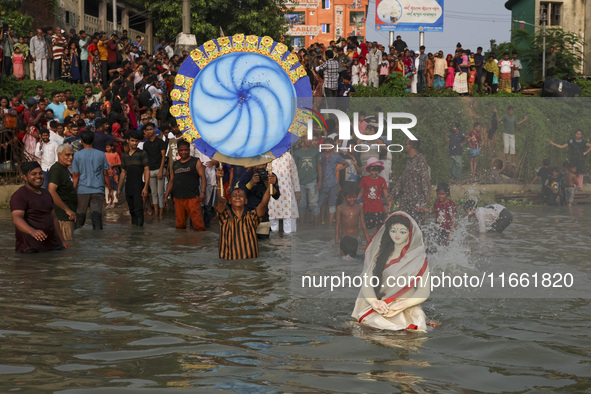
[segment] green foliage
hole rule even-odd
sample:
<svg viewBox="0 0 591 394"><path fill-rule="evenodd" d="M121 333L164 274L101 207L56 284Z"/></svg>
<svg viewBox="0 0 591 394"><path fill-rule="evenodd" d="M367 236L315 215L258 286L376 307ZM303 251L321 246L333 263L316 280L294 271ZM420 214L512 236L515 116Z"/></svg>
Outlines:
<svg viewBox="0 0 591 394"><path fill-rule="evenodd" d="M67 89L71 89L74 98L78 99L80 97L84 95L85 86L80 84L75 85L63 81L49 82L45 81L29 80L18 81L15 77L12 76L4 79L0 85L0 96L12 97L15 90L21 90L23 93L24 100L36 96L36 87L39 85L43 86L46 96L50 98L51 91L63 91ZM94 93L98 93L98 89L93 88Z"/></svg>
<svg viewBox="0 0 591 394"><path fill-rule="evenodd" d="M0 0L0 19L9 25L9 26L15 33L17 37L27 35L33 22L33 17L26 15L21 11L22 1L20 0Z"/></svg>
<svg viewBox="0 0 591 394"><path fill-rule="evenodd" d="M497 45L496 40L492 39L490 41L490 47L489 51L485 53L486 59L491 54L498 59L502 58L504 53L508 53L511 55L513 51L518 51L518 47L515 43L511 42L504 42Z"/></svg>
<svg viewBox="0 0 591 394"><path fill-rule="evenodd" d="M197 41L199 45L206 41L219 37L221 28L226 36L242 33L247 35L252 34L260 36L269 36L279 42L286 29L283 16L286 11L283 0L244 0L240 1L230 0L191 0L191 33L195 34ZM163 2L155 2L151 0L143 0L143 4L150 11L153 18L156 36L171 39L178 34L182 25L182 0L174 0Z"/></svg>
<svg viewBox="0 0 591 394"><path fill-rule="evenodd" d="M520 122L526 114L529 119L516 128L516 161L518 176L525 181L531 181L544 158L549 158L553 166L561 166L564 161L568 159L568 149L558 149L547 144L550 139L559 144L563 144L573 137L576 130L580 128L586 130L585 125L591 124L591 112L587 111L585 99L574 99L568 100L548 98L514 97L504 98L500 96L443 98L413 96L404 98L352 98L349 113L363 111L370 115L378 105L385 112L406 112L416 115L418 122L410 131L421 140L421 145L431 169L432 184L449 181L449 161L448 146L444 139L443 131L450 133L452 123L459 122L463 133L467 134L472 128L475 121L482 125L481 137L484 141L478 164L478 172L486 177L493 159L501 157L504 161L503 146L503 127L500 123L491 141L486 134L491 127L493 116L493 109L497 109L500 118L504 115L509 105L514 106L516 119ZM407 155L403 153L393 153L393 175L395 180L403 169L408 159ZM394 131L391 143L404 145L407 137L400 131ZM463 170L464 174L469 174L469 161L467 145L464 150ZM591 137L591 133L584 138Z"/></svg>
<svg viewBox="0 0 591 394"><path fill-rule="evenodd" d="M582 89L581 97L590 97L591 95L591 80L580 78L578 78L573 81L573 83Z"/></svg>
<svg viewBox="0 0 591 394"><path fill-rule="evenodd" d="M411 80L407 79L398 74L391 74L379 88L369 86L357 85L355 87L356 91L355 98L376 97L407 97L409 94L406 89Z"/></svg>
<svg viewBox="0 0 591 394"><path fill-rule="evenodd" d="M422 97L460 97L460 94L454 91L450 88L444 88L446 87L442 88L433 89L429 91L417 95L417 96Z"/></svg>
<svg viewBox="0 0 591 394"><path fill-rule="evenodd" d="M582 37L574 33L566 31L560 28L551 28L546 30L546 63L550 54L550 47L554 46L556 55L556 67L554 77L562 79L577 77L583 60L583 50L585 43ZM513 30L513 41L521 43L519 50L522 63L527 65L527 70L533 73L535 79L541 80L543 53L543 35L540 29L535 35L525 30Z"/></svg>

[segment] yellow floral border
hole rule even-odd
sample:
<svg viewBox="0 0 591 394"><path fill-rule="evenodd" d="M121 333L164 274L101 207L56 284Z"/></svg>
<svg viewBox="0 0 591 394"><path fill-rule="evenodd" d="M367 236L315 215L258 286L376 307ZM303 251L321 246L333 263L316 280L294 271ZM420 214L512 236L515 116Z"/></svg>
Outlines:
<svg viewBox="0 0 591 394"><path fill-rule="evenodd" d="M298 61L298 56L292 53L285 56L289 49L284 43L278 43L272 48L274 41L270 36L259 37L254 35L235 34L230 42L229 37L221 37L216 40L207 41L203 45L203 51L198 48L189 53L191 58L201 70L212 61L223 55L235 52L244 52L257 53L270 58L278 63L285 71L294 84L301 78L307 76L305 66L294 67ZM179 74L175 78L175 87L171 92L171 98L175 101L183 103L171 106L170 112L176 119L185 140L192 142L201 137L191 117L188 103L190 92L194 82L194 78ZM306 132L305 122L301 122L304 113L298 108L289 132L300 137Z"/></svg>

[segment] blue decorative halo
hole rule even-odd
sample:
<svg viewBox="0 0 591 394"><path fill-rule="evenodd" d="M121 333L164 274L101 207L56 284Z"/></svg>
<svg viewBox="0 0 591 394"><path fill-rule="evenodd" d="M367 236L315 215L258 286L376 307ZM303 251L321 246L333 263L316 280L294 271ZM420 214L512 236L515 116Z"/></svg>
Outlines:
<svg viewBox="0 0 591 394"><path fill-rule="evenodd" d="M312 104L312 92L305 68L299 64L297 56L287 52L287 46L273 41L270 37L246 36L239 34L232 37L222 37L207 42L192 52L182 65L175 79L175 87L171 93L173 105L170 110L184 134L184 138L206 155L222 162L247 166L269 162L285 153L298 138L307 132L304 110Z"/></svg>

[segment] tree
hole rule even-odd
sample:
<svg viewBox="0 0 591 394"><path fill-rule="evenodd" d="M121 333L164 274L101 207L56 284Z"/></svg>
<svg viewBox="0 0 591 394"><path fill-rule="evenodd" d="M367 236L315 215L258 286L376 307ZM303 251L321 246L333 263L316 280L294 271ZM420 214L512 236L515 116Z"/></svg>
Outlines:
<svg viewBox="0 0 591 394"><path fill-rule="evenodd" d="M221 28L227 37L238 33L243 33L247 35L269 36L278 42L286 29L283 16L286 11L285 0L191 0L191 33L195 34L198 43L201 44L206 41L219 37ZM182 21L182 0L176 0L156 2L152 0L143 0L146 8L150 10L154 25L154 31L156 36L172 39L181 31Z"/></svg>
<svg viewBox="0 0 591 394"><path fill-rule="evenodd" d="M497 44L495 39L490 39L490 47L489 51L484 54L488 57L491 53L496 59L501 59L504 53L508 53L511 55L513 51L518 49L514 43L510 42L505 42Z"/></svg>
<svg viewBox="0 0 591 394"><path fill-rule="evenodd" d="M25 14L21 11L22 4L22 0L0 0L0 20L7 24L11 30L13 30L17 36L27 36L33 22L33 18Z"/></svg>
<svg viewBox="0 0 591 394"><path fill-rule="evenodd" d="M554 46L556 55L556 61L555 78L572 78L580 75L581 67L583 60L583 49L585 44L583 38L574 33L565 31L560 28L550 28L546 30L546 58L548 58L550 51L550 47ZM524 65L527 64L527 70L533 73L535 79L542 79L543 35L540 29L535 35L525 30L513 30L513 42L520 42L520 57Z"/></svg>

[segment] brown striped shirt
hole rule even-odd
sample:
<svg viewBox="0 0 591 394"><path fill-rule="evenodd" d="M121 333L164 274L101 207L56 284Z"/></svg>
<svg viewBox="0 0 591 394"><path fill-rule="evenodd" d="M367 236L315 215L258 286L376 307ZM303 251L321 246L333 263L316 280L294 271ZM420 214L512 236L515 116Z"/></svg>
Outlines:
<svg viewBox="0 0 591 394"><path fill-rule="evenodd" d="M244 212L242 217L237 217L232 210L229 208L219 214L220 229L219 250L219 257L226 260L249 259L258 257L258 243L256 233L256 229L260 222L261 218L257 215L256 210Z"/></svg>

